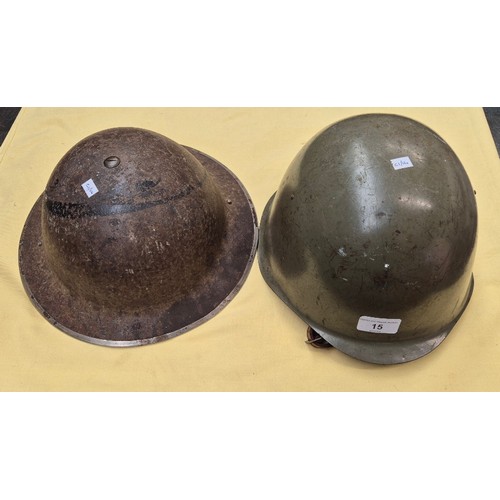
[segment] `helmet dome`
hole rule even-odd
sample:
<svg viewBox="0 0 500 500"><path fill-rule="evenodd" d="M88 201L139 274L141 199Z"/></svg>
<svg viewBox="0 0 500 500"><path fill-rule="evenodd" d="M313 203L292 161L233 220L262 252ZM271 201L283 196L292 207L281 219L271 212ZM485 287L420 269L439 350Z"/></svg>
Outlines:
<svg viewBox="0 0 500 500"><path fill-rule="evenodd" d="M256 229L253 207L245 190L233 175L215 160L195 150L183 146L155 132L134 128L115 128L98 132L80 141L58 163L49 180L46 189L30 215L21 240L20 253L21 274L32 298L47 317L63 330L85 340L110 345L132 345L151 342L185 331L215 310L240 287L255 253Z"/></svg>
<svg viewBox="0 0 500 500"><path fill-rule="evenodd" d="M405 117L385 114L371 114L352 117L332 125L319 133L302 148L286 172L278 189L267 205L262 218L259 257L260 269L267 283L304 321L333 346L356 358L374 363L389 364L409 361L430 352L445 338L466 307L473 289L472 268L477 228L477 212L474 192L462 164L446 142L426 126Z"/></svg>

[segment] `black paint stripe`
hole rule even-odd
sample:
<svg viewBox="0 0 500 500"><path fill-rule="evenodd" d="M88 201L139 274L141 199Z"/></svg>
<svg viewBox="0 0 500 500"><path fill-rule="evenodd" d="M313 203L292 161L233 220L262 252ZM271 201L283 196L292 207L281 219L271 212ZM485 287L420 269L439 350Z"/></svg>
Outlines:
<svg viewBox="0 0 500 500"><path fill-rule="evenodd" d="M109 205L93 205L76 203L60 202L48 199L46 201L46 206L51 215L63 218L68 218L72 219L95 216L108 216L134 212L169 203L189 195L195 188L189 184L185 189L169 197L159 200L155 200L150 202L117 204Z"/></svg>

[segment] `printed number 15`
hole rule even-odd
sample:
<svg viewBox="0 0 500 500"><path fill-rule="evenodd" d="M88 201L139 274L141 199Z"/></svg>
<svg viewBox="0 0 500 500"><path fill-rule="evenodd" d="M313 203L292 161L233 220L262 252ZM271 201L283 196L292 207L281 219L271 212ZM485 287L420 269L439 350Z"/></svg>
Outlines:
<svg viewBox="0 0 500 500"><path fill-rule="evenodd" d="M383 325L381 324L373 324L372 327L373 327L372 329L382 330L383 329Z"/></svg>

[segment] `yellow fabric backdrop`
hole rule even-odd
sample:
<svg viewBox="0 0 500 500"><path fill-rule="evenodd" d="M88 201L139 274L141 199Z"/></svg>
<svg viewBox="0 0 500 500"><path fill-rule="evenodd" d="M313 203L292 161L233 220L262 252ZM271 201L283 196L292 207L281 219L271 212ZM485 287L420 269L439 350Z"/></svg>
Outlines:
<svg viewBox="0 0 500 500"><path fill-rule="evenodd" d="M0 150L0 211L2 233L0 247L0 390L7 391L452 391L499 391L500 384L500 162L482 108L187 108L23 108ZM17 260L18 245L23 223L61 156L79 140L96 131L115 126L135 126L153 130L214 157L234 172L250 193L260 219L265 203L274 192L293 157L314 134L329 124L349 116L373 111L398 113L418 120L433 129L449 143L463 163L477 194L479 218L479 235L474 272L476 285L470 304L459 322L441 346L420 360L398 366L375 366L355 360L334 349L318 350L305 344L305 326L268 287L261 277L256 260L246 282L234 300L216 316L201 326L179 337L153 345L131 348L111 348L92 345L72 338L46 322L31 304L21 284Z"/></svg>

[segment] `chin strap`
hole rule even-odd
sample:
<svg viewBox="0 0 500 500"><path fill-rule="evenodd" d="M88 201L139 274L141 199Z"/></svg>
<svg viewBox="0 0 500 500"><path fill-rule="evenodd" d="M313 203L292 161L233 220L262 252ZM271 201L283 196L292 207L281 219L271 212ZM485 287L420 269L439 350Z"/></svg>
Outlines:
<svg viewBox="0 0 500 500"><path fill-rule="evenodd" d="M331 348L334 347L330 344L324 339L314 330L310 327L308 327L307 332L307 339L305 342L310 345L316 348Z"/></svg>

